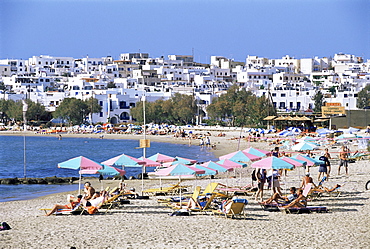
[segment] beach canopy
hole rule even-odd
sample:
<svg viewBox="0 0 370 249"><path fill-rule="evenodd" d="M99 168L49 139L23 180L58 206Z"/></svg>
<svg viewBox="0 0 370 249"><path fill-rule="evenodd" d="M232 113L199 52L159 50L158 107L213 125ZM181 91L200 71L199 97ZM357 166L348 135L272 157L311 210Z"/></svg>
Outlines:
<svg viewBox="0 0 370 249"><path fill-rule="evenodd" d="M249 148L242 151L246 153L247 153L261 157L264 157L272 153L269 153L271 152L256 149L252 147Z"/></svg>
<svg viewBox="0 0 370 249"><path fill-rule="evenodd" d="M185 158L176 156L175 159L176 157L176 161L181 163L188 164L193 164L197 163L197 160Z"/></svg>
<svg viewBox="0 0 370 249"><path fill-rule="evenodd" d="M277 157L273 156L265 158L251 164L253 165L250 165L254 168L269 169L293 169L294 167L292 164L285 161Z"/></svg>
<svg viewBox="0 0 370 249"><path fill-rule="evenodd" d="M205 174L205 170L198 169L194 167L184 165L184 164L179 163L170 167L158 170L159 171L155 172L155 175L164 176L185 176L192 175Z"/></svg>
<svg viewBox="0 0 370 249"><path fill-rule="evenodd" d="M145 162L145 161L140 160L131 156L124 154L122 154L120 155L110 159L103 162L101 163L103 164L111 166L133 167L136 167L147 164Z"/></svg>
<svg viewBox="0 0 370 249"><path fill-rule="evenodd" d="M335 138L336 140L343 139L349 139L358 138L358 136L354 134L348 133L344 133L346 134L343 134Z"/></svg>
<svg viewBox="0 0 370 249"><path fill-rule="evenodd" d="M298 160L300 159L295 159L288 157L280 157L280 159L281 159L293 165L295 166L293 167L301 167L306 165L307 163L306 161Z"/></svg>
<svg viewBox="0 0 370 249"><path fill-rule="evenodd" d="M320 128L322 129L317 129L316 132L320 135L324 135L335 132L326 128Z"/></svg>
<svg viewBox="0 0 370 249"><path fill-rule="evenodd" d="M256 161L262 158L263 157L258 156L248 153L244 152L239 150L240 151L233 152L223 156L219 157L220 160L227 159L240 162L245 162Z"/></svg>
<svg viewBox="0 0 370 249"><path fill-rule="evenodd" d="M153 155L147 158L153 161L160 162L158 163L172 162L176 160L176 158L162 154L158 153L154 155Z"/></svg>
<svg viewBox="0 0 370 249"><path fill-rule="evenodd" d="M213 169L203 166L202 166L198 164L195 164L192 166L198 169L204 170L206 172L203 174L199 174L199 176L217 175L216 174L218 173L217 170Z"/></svg>
<svg viewBox="0 0 370 249"><path fill-rule="evenodd" d="M242 168L247 167L247 164L246 163L238 162L233 161L228 159L224 159L216 162L217 163L228 167L237 168Z"/></svg>
<svg viewBox="0 0 370 249"><path fill-rule="evenodd" d="M233 171L233 167L231 167L223 165L220 164L212 161L209 161L200 165L203 166L213 169L217 170L218 172L222 172Z"/></svg>
<svg viewBox="0 0 370 249"><path fill-rule="evenodd" d="M320 165L326 163L323 161L312 158L302 155L296 155L292 157L292 158L301 160L306 161L308 166Z"/></svg>
<svg viewBox="0 0 370 249"><path fill-rule="evenodd" d="M139 160L141 160L145 162L146 163L145 166L148 167L156 167L161 166L161 163L157 162L154 161L147 158L143 159L143 157L140 157Z"/></svg>
<svg viewBox="0 0 370 249"><path fill-rule="evenodd" d="M93 174L107 175L111 176L115 176L119 175L121 176L125 175L126 171L124 170L122 170L112 166L104 165L104 168L100 170L99 170L95 173Z"/></svg>
<svg viewBox="0 0 370 249"><path fill-rule="evenodd" d="M313 150L318 148L315 144L307 142L301 142L297 144L296 144L291 147L292 150L299 151L309 150Z"/></svg>
<svg viewBox="0 0 370 249"><path fill-rule="evenodd" d="M62 168L73 169L78 170L76 169L83 170L98 170L103 169L103 165L99 163L87 158L83 156L79 156L60 163L58 163L58 168Z"/></svg>

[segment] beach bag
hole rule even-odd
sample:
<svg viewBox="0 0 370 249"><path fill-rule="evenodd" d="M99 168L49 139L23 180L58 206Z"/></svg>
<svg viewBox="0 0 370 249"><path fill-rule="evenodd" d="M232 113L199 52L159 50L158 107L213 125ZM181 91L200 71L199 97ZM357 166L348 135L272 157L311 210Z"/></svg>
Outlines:
<svg viewBox="0 0 370 249"><path fill-rule="evenodd" d="M6 222L2 222L0 228L0 230L10 230L11 228Z"/></svg>
<svg viewBox="0 0 370 249"><path fill-rule="evenodd" d="M96 207L90 206L86 208L88 209L87 210L89 214L95 214L98 210Z"/></svg>

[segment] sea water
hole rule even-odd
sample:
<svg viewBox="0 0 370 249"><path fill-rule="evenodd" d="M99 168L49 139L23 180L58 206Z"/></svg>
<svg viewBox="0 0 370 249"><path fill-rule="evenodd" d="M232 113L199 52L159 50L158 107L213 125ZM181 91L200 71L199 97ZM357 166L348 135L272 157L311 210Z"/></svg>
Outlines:
<svg viewBox="0 0 370 249"><path fill-rule="evenodd" d="M117 139L75 138L70 138L64 137L60 140L55 136L0 136L0 178L27 177L48 177L52 176L63 177L78 177L78 170L65 169L58 168L56 164L78 156L84 156L97 162L101 162L124 153L137 158L143 156L143 149L136 149L139 145L139 141L135 140ZM0 185L0 201L6 201L32 198L52 193L76 190L78 188L76 184L70 185ZM178 156L197 160L201 162L212 160L217 160L214 156L212 152L204 148L194 145L151 142L151 147L146 149L146 153L147 157L157 153L161 153L171 156ZM141 172L142 168L130 168L126 167L126 176L136 176ZM148 172L154 169L149 167Z"/></svg>

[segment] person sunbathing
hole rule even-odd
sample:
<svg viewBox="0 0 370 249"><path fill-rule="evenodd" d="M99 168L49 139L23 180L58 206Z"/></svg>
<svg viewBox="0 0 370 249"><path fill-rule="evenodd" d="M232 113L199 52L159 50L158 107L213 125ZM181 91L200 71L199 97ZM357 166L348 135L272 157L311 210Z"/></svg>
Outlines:
<svg viewBox="0 0 370 249"><path fill-rule="evenodd" d="M320 186L316 188L310 190L310 194L314 192L325 193L325 192L328 193L336 191L337 189L341 187L341 185L337 184L332 188L330 189L326 187L322 186Z"/></svg>
<svg viewBox="0 0 370 249"><path fill-rule="evenodd" d="M283 208L298 207L306 207L307 205L307 198L303 195L303 191L304 190L300 189L298 191L298 197L289 204L284 206L283 207Z"/></svg>
<svg viewBox="0 0 370 249"><path fill-rule="evenodd" d="M296 189L295 187L291 187L290 190L290 194L287 196L282 196L278 193L274 193L270 198L265 201L260 203L265 205L267 204L271 204L274 200L278 205L279 203L280 205L282 200L285 203L281 203L284 204L289 204L293 201L298 197L298 194L296 193Z"/></svg>
<svg viewBox="0 0 370 249"><path fill-rule="evenodd" d="M73 210L81 201L82 197L82 195L78 195L76 201L72 201L74 200L70 199L70 203L69 203L65 205L57 204L56 203L49 213L46 214L46 216L50 216L51 215L59 210L64 209L69 209Z"/></svg>

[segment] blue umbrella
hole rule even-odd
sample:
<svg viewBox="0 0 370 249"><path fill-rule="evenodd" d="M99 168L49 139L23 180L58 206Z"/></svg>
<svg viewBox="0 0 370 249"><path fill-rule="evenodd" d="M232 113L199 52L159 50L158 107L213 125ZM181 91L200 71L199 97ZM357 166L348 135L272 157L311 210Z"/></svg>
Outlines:
<svg viewBox="0 0 370 249"><path fill-rule="evenodd" d="M217 174L217 170L213 169L203 166L199 165L200 164L196 164L192 166L199 169L206 171L205 172L204 174L199 174L199 176L200 176L216 175Z"/></svg>

